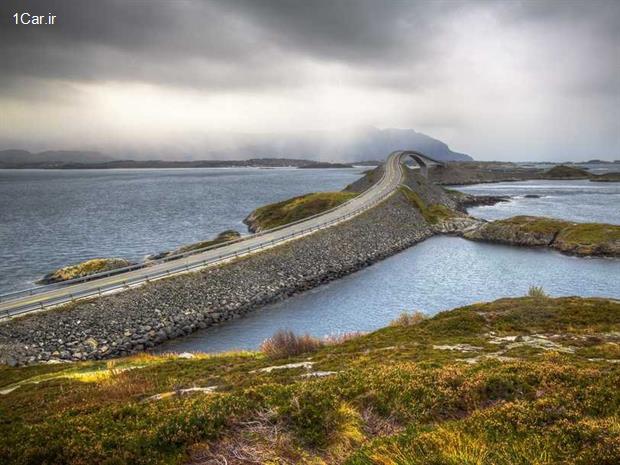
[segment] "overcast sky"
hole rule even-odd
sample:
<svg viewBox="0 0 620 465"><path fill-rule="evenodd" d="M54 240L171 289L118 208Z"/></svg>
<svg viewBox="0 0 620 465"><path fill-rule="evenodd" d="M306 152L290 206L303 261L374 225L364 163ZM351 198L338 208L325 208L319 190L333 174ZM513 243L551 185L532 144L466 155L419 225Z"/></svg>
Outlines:
<svg viewBox="0 0 620 465"><path fill-rule="evenodd" d="M118 150L125 148L170 146L204 138L208 134L250 132L344 131L356 126L413 128L449 143L452 149L483 159L559 160L620 157L620 2L615 0L558 1L307 1L198 1L164 0L23 1L1 0L0 11L0 148L16 147L37 150L50 148ZM14 25L13 13L56 14L56 25L40 26Z"/></svg>

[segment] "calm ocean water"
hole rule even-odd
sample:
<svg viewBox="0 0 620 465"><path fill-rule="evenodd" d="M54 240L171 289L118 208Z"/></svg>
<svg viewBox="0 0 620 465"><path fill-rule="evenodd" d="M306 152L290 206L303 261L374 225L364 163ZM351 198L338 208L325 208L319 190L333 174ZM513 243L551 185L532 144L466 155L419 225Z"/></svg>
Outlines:
<svg viewBox="0 0 620 465"><path fill-rule="evenodd" d="M620 260L575 258L547 250L522 248L474 242L454 237L436 236L363 270L326 285L266 307L241 318L171 341L157 348L157 352L179 352L192 351L213 352L237 349L255 349L278 329L291 329L299 333L307 332L318 337L352 331L369 331L385 326L403 310L421 310L430 314L475 302L493 300L501 297L526 295L530 285L542 285L551 296L571 295L620 297Z"/></svg>
<svg viewBox="0 0 620 465"><path fill-rule="evenodd" d="M468 211L472 215L484 219L493 220L518 215L532 215L547 216L579 222L599 222L615 224L620 224L620 183L600 183L581 181L535 181L513 182L455 187L457 189L474 195L509 195L514 197L510 202L487 206L473 208ZM526 198L525 195L538 195L540 198Z"/></svg>
<svg viewBox="0 0 620 465"><path fill-rule="evenodd" d="M620 297L620 260L570 257L550 250L532 249L472 242L453 237L434 237L426 241L361 271L329 284L262 309L243 318L195 333L185 338L171 341L157 349L161 352L203 351L208 352L255 348L278 329L289 329L318 336L354 331L368 331L385 326L403 310L421 310L430 314L475 302L493 300L501 297L525 295L531 285L541 286L553 296L570 295ZM468 193L516 196L512 201L488 207L472 208L469 213L482 218L495 219L522 214L552 216L577 221L596 221L620 224L620 183L594 183L579 181L529 181L527 182L474 185L458 188ZM523 198L531 192L542 196L537 199Z"/></svg>
<svg viewBox="0 0 620 465"><path fill-rule="evenodd" d="M234 229L246 234L247 228L241 221L256 207L306 193L320 191L339 190L360 177L361 169L242 169L37 170L0 170L0 293L30 287L34 281L53 269L94 257L122 257L137 261L151 253L206 239L226 229Z"/></svg>
<svg viewBox="0 0 620 465"><path fill-rule="evenodd" d="M183 169L179 170L0 171L0 260L2 264L0 291L23 288L52 268L98 256L120 256L138 260L148 254L207 238L225 229L247 230L241 221L252 210L258 206L308 192L340 189L360 176L361 169L332 170ZM530 285L541 285L552 295L571 295L620 297L620 260L573 258L549 251L470 242L455 237L434 237L371 267L327 285L260 310L250 315L163 345L159 351L220 351L238 348L255 348L278 329L287 328L320 336L351 331L368 331L384 326L403 310L421 310L431 313L474 302L525 294ZM471 209L470 213L483 218L492 219L522 214L543 215L578 221L596 221L620 224L620 184L577 181L530 181L466 186L460 190L476 194L499 194L516 196L511 202ZM524 198L533 192L541 198Z"/></svg>

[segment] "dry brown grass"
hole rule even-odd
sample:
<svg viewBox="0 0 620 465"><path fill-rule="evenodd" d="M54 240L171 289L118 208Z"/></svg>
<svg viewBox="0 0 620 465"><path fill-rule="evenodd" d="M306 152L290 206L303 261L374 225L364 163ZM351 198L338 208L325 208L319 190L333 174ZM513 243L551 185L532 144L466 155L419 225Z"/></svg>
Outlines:
<svg viewBox="0 0 620 465"><path fill-rule="evenodd" d="M353 340L367 333L357 331L355 332L351 332L331 335L327 336L324 340L325 345L336 345L344 343Z"/></svg>
<svg viewBox="0 0 620 465"><path fill-rule="evenodd" d="M289 330L279 330L271 337L262 342L260 347L260 351L269 357L274 359L295 356L301 354L315 351L324 346L331 346L341 344L359 337L366 333L360 332L352 332L330 335L322 339L311 336L308 334L298 335Z"/></svg>
<svg viewBox="0 0 620 465"><path fill-rule="evenodd" d="M548 298L548 296L545 292L542 286L530 286L530 287L528 291L528 295L529 297L540 298Z"/></svg>
<svg viewBox="0 0 620 465"><path fill-rule="evenodd" d="M276 420L274 412L266 411L257 411L252 420L242 421L227 434L212 444L204 443L199 443L192 446L189 451L189 465L241 465L265 463L270 463L282 465L291 465L301 462L302 456L294 443L291 432L286 430L281 423Z"/></svg>
<svg viewBox="0 0 620 465"><path fill-rule="evenodd" d="M302 335L297 335L293 332L289 330L279 330L271 337L262 342L259 350L270 358L283 358L298 355L304 353L316 351L324 345L324 341L306 334Z"/></svg>
<svg viewBox="0 0 620 465"><path fill-rule="evenodd" d="M398 317L394 319L390 322L390 326L413 326L418 324L428 318L427 315L419 311L410 312L403 311Z"/></svg>

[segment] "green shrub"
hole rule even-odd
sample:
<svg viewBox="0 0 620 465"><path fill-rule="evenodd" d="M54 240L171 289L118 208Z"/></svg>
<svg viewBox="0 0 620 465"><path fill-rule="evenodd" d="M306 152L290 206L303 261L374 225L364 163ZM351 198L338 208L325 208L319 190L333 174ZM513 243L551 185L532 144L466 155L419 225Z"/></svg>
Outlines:
<svg viewBox="0 0 620 465"><path fill-rule="evenodd" d="M548 296L545 292L542 286L530 286L529 290L528 291L528 295L529 297L538 298L547 298Z"/></svg>

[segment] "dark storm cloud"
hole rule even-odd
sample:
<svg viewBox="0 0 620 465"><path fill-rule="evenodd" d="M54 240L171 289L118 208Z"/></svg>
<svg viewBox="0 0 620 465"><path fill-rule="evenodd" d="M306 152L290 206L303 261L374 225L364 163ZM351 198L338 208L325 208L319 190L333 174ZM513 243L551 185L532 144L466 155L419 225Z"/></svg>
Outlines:
<svg viewBox="0 0 620 465"><path fill-rule="evenodd" d="M103 1L89 2L57 1L3 2L0 9L4 23L0 33L0 55L3 65L3 79L27 77L76 80L137 80L151 82L203 86L207 88L280 86L299 82L297 66L300 59L320 60L357 65L362 68L381 65L388 66L398 63L405 54L412 58L423 54L431 40L423 36L433 22L430 13L438 9L441 3L427 3L417 6L409 2L375 1L308 2L278 1L218 1L210 2L160 1ZM57 16L57 25L44 27L11 25L13 12L20 11L42 14L51 12Z"/></svg>
<svg viewBox="0 0 620 465"><path fill-rule="evenodd" d="M508 22L540 22L551 29L555 22L591 22L594 34L617 37L619 9L614 1L486 2L360 0L322 1L261 0L196 2L188 1L105 0L101 1L3 1L0 10L4 23L0 33L0 54L4 80L26 77L66 80L133 80L163 84L196 86L205 89L280 87L299 84L303 79L298 68L300 60L315 60L326 63L342 63L359 72L362 82L389 87L406 84L415 87L416 81L425 79L423 74L399 76L402 66L410 67L432 57L437 42L443 40L441 26L443 19L459 14L459 10L486 7L502 11ZM58 17L56 26L12 26L12 13L25 10L37 14L53 13Z"/></svg>
<svg viewBox="0 0 620 465"><path fill-rule="evenodd" d="M286 130L350 124L399 125L404 127L439 128L466 144L463 150L499 151L508 139L516 144L524 133L546 151L571 134L585 133L583 146L590 152L619 149L620 59L620 2L614 0L489 1L485 0L221 0L217 1L181 0L0 0L0 102L7 117L0 126L0 137L21 138L33 115L61 141L67 128L57 123L64 119L81 122L86 116L93 126L105 124L115 131L119 114L128 116L125 125L139 128L126 137L146 138L167 128L181 132L191 126L201 131L207 122L220 128L224 123L239 131L261 129ZM55 26L15 26L11 14L24 11L58 16ZM154 121L153 115L170 114L175 104L176 116ZM329 123L322 123L321 114L329 115Z"/></svg>

